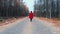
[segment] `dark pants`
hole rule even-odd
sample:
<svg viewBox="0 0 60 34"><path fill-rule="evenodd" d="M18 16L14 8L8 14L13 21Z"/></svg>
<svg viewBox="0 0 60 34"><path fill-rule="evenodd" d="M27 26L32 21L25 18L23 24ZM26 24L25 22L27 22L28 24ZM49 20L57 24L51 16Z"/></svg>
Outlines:
<svg viewBox="0 0 60 34"><path fill-rule="evenodd" d="M32 22L32 18L30 18L31 23Z"/></svg>

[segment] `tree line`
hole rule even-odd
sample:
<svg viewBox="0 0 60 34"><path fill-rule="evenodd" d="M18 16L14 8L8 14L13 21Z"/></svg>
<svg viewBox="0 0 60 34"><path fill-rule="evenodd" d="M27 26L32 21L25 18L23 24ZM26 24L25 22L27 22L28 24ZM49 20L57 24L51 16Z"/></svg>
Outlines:
<svg viewBox="0 0 60 34"><path fill-rule="evenodd" d="M36 2L35 0L34 10L35 16L40 16L50 18L59 18L60 20L60 0L37 0Z"/></svg>
<svg viewBox="0 0 60 34"><path fill-rule="evenodd" d="M28 11L28 8L26 7L23 2L19 0L17 1L17 0L0 0L0 17L20 17L20 16L27 16L28 15L29 11ZM19 1L20 1L20 2Z"/></svg>

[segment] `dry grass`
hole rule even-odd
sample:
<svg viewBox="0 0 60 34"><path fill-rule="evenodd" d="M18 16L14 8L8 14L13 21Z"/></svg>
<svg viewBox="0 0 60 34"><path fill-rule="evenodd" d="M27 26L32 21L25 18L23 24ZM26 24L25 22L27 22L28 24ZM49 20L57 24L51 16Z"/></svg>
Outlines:
<svg viewBox="0 0 60 34"><path fill-rule="evenodd" d="M20 19L25 18L23 17L20 17L16 18L12 18L4 19L3 22L0 23L0 26L6 25L7 24L12 23Z"/></svg>
<svg viewBox="0 0 60 34"><path fill-rule="evenodd" d="M60 20L56 18L49 18L39 17L40 20L44 20L50 22L48 23L52 23L56 25L54 26L60 26Z"/></svg>

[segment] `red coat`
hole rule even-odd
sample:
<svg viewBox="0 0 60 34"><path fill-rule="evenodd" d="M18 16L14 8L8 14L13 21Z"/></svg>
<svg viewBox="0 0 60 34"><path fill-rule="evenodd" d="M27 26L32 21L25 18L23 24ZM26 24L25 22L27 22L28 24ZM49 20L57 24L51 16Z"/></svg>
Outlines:
<svg viewBox="0 0 60 34"><path fill-rule="evenodd" d="M33 15L32 11L29 15L30 20L32 17L33 19Z"/></svg>

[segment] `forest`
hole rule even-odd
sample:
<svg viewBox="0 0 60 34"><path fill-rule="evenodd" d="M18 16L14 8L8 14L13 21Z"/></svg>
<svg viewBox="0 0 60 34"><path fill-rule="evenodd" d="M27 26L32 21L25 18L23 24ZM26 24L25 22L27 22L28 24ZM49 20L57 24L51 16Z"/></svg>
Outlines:
<svg viewBox="0 0 60 34"><path fill-rule="evenodd" d="M0 0L0 17L6 18L13 17L18 17L23 16L27 16L29 12L27 7L28 6L24 5L23 0Z"/></svg>
<svg viewBox="0 0 60 34"><path fill-rule="evenodd" d="M40 16L48 18L56 18L60 19L60 0L35 0L34 9L35 16Z"/></svg>

